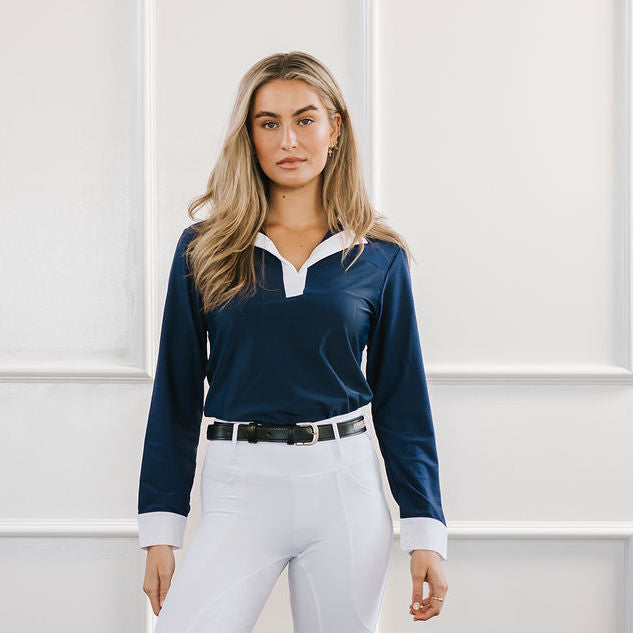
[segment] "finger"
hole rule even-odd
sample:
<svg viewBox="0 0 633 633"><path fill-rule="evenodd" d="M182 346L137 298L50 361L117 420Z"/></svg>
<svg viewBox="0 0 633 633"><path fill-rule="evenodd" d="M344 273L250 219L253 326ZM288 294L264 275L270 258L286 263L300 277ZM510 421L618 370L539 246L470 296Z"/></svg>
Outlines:
<svg viewBox="0 0 633 633"><path fill-rule="evenodd" d="M421 600L416 600L414 601L410 604L410 608L415 609L413 610L423 609L429 605L430 603L430 596L426 595L428 596L426 597Z"/></svg>
<svg viewBox="0 0 633 633"><path fill-rule="evenodd" d="M144 584L143 589L150 601L151 606L153 611L155 615L158 615L159 607L159 586L158 575L155 575L155 577L152 577Z"/></svg>
<svg viewBox="0 0 633 633"><path fill-rule="evenodd" d="M427 620L436 615L439 615L443 606L443 601L435 599L436 597L443 598L447 592L447 587L442 577L438 577L431 571L427 580L429 587L429 595L424 601L427 606L425 610L419 613L415 614L414 620L418 619L423 620Z"/></svg>
<svg viewBox="0 0 633 633"><path fill-rule="evenodd" d="M415 614L413 618L413 621L424 621L428 620L432 617L439 615L439 612L434 612L432 608L421 614Z"/></svg>
<svg viewBox="0 0 633 633"><path fill-rule="evenodd" d="M443 605L443 600L439 600L435 598L444 598L447 592L447 586L443 576L431 573L427 581L429 586L429 593L428 597L429 601L434 607L438 608L438 613Z"/></svg>
<svg viewBox="0 0 633 633"><path fill-rule="evenodd" d="M410 614L414 615L426 613L428 609L432 607L435 601L431 601L430 595L421 600L417 600L413 601L410 605Z"/></svg>
<svg viewBox="0 0 633 633"><path fill-rule="evenodd" d="M417 613L427 615L432 612L434 614L439 614L443 606L443 602L439 600L435 600L434 598L429 597L428 602L425 603Z"/></svg>
<svg viewBox="0 0 633 633"><path fill-rule="evenodd" d="M424 603L423 596L423 588L426 572L424 569L423 574L412 574L412 601L410 606L416 612L421 609Z"/></svg>
<svg viewBox="0 0 633 633"><path fill-rule="evenodd" d="M171 578L172 574L169 572L159 572L160 587L159 594L159 603L161 609L170 586Z"/></svg>
<svg viewBox="0 0 633 633"><path fill-rule="evenodd" d="M422 604L418 610L411 607L410 608L410 615L419 615L427 613L428 609L430 609L431 605L426 604Z"/></svg>
<svg viewBox="0 0 633 633"><path fill-rule="evenodd" d="M415 601L417 602L412 603L409 608L411 614L422 613L424 613L430 606L427 602L423 601L424 602ZM418 605L420 606L415 606Z"/></svg>
<svg viewBox="0 0 633 633"><path fill-rule="evenodd" d="M410 614L417 616L425 616L413 619L428 619L434 615L438 615L441 611L444 602L435 599L431 596L436 595L431 591L429 591L429 595L423 599L418 609L413 609L414 605L411 605L410 610Z"/></svg>
<svg viewBox="0 0 633 633"><path fill-rule="evenodd" d="M434 601L430 602L426 601L425 604L421 605L420 609L412 611L414 621L417 620L427 620L432 617L439 614L440 608L436 607L433 603L440 604L438 601Z"/></svg>
<svg viewBox="0 0 633 633"><path fill-rule="evenodd" d="M439 601L433 599L429 596L425 601L420 610L421 612L426 614L430 611L440 611L442 603Z"/></svg>

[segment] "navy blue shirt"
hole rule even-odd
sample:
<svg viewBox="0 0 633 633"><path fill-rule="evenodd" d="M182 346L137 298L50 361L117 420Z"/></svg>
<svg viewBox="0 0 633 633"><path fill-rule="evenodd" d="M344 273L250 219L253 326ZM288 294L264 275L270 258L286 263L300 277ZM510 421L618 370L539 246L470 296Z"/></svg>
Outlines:
<svg viewBox="0 0 633 633"><path fill-rule="evenodd" d="M319 420L347 413L371 402L372 419L390 488L400 512L400 546L402 550L431 549L447 559L447 530L441 502L438 459L406 251L393 242L362 238L364 251L348 271L343 270L360 250L356 244L341 263L341 251L353 242L353 235L339 224L339 231L327 233L299 270L279 253L272 240L262 231L256 235L254 257L256 274L262 285L250 299L233 299L223 310L213 309L205 318L198 289L194 285L183 253L196 232L190 225L181 233L172 261L162 322L157 364L145 436L138 495L139 545L168 544L175 548L182 547L185 524L189 511L202 416L276 424ZM367 347L366 376L361 369L362 354ZM204 398L204 378L210 386Z"/></svg>

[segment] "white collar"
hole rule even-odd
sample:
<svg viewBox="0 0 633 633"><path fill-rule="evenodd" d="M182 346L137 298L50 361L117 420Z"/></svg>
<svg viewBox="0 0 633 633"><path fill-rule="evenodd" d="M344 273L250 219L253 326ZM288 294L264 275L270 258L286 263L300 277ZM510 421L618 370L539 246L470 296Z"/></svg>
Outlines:
<svg viewBox="0 0 633 633"><path fill-rule="evenodd" d="M289 297L303 294L308 268L315 263L328 256L343 250L353 243L354 235L351 230L345 229L332 234L321 242L315 247L299 270L295 268L293 264L282 256L272 240L261 231L256 234L254 245L268 251L280 260L282 266L285 295ZM366 237L362 236L363 243L367 243Z"/></svg>

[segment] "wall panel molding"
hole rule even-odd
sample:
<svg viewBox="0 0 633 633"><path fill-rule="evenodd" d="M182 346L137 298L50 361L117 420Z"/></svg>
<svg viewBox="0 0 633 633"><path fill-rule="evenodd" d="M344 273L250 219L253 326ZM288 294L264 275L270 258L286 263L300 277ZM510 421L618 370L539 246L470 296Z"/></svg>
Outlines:
<svg viewBox="0 0 633 633"><path fill-rule="evenodd" d="M590 540L598 539L623 541L625 548L625 570L624 587L626 599L625 606L625 633L633 633L633 521L448 521L448 538L463 540L507 540L513 539L532 540L569 540L573 539ZM136 519L114 520L17 520L0 520L0 538L113 538L138 539L138 524ZM151 633L156 619L151 609L151 605L146 601L145 633ZM398 544L400 529L400 520L394 520L394 547Z"/></svg>
<svg viewBox="0 0 633 633"><path fill-rule="evenodd" d="M13 365L9 362L0 367L0 382L38 383L55 382L71 383L134 382L152 382L157 352L153 345L160 327L161 308L158 304L157 279L157 228L158 222L156 148L156 85L155 0L139 0L136 5L138 30L137 35L137 59L134 65L139 71L138 94L141 116L140 126L141 136L138 142L143 180L141 190L142 209L140 209L142 220L139 266L142 270L144 292L142 300L143 326L139 334L144 340L144 353L138 366L101 363L46 363L24 366Z"/></svg>
<svg viewBox="0 0 633 633"><path fill-rule="evenodd" d="M618 77L615 114L617 133L614 138L614 151L617 168L615 177L617 192L614 200L619 241L614 247L620 267L618 279L620 303L616 306L618 335L625 360L625 365L559 364L544 363L527 365L519 361L515 364L502 365L480 364L425 364L428 383L457 384L480 383L484 384L511 383L536 384L633 383L633 273L631 205L633 198L633 180L631 154L633 143L632 106L633 100L632 93L631 0L622 0L615 13L619 16L617 38L614 43L620 56L615 69ZM380 158L383 154L380 144L380 120L382 87L378 63L381 47L378 15L380 10L386 10L387 4L378 0L363 0L368 41L365 48L367 54L365 85L367 121L369 160L369 190L373 202L378 203L381 197Z"/></svg>

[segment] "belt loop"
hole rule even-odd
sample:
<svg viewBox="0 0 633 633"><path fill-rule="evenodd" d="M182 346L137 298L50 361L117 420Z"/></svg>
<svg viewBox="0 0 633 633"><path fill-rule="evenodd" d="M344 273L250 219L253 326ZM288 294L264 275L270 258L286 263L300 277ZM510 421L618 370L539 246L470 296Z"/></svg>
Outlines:
<svg viewBox="0 0 633 633"><path fill-rule="evenodd" d="M232 436L232 441L236 446L238 441L237 439L239 427L240 424L251 424L249 423L251 422L248 421L244 422L235 422L233 423Z"/></svg>
<svg viewBox="0 0 633 633"><path fill-rule="evenodd" d="M345 452L342 439L339 431L338 422L332 420L331 425L332 423L333 432L335 437L335 441L337 445L337 449L340 457L344 462L345 458Z"/></svg>
<svg viewBox="0 0 633 633"><path fill-rule="evenodd" d="M375 434L373 426L373 418L371 425L368 422L368 417L365 413L364 416L364 420L366 428L366 432L369 438L373 440L375 436Z"/></svg>

